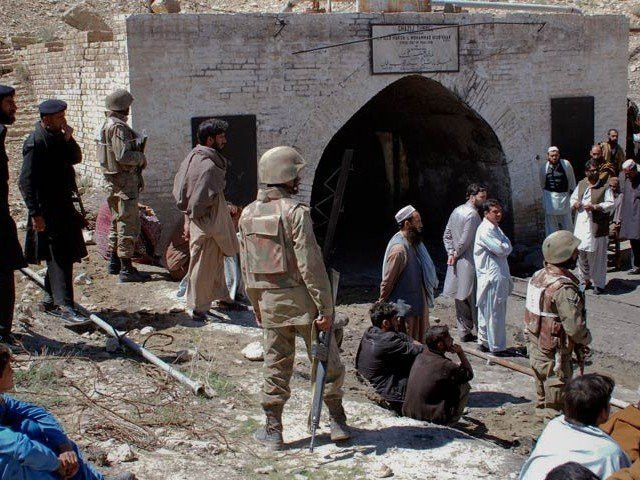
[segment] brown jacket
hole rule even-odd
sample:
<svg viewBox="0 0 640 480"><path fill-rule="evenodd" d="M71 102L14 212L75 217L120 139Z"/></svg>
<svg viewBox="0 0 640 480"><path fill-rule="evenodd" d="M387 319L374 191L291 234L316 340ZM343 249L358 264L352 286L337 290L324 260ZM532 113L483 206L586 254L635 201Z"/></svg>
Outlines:
<svg viewBox="0 0 640 480"><path fill-rule="evenodd" d="M612 163L614 165L616 175L621 169L621 165L626 159L625 151L619 144L615 157L612 158L612 151L611 147L607 141L600 143L605 163Z"/></svg>
<svg viewBox="0 0 640 480"><path fill-rule="evenodd" d="M640 458L634 462L632 466L621 470L608 477L606 480L640 480Z"/></svg>
<svg viewBox="0 0 640 480"><path fill-rule="evenodd" d="M402 413L408 417L440 424L447 424L454 415L460 400L460 386L470 381L473 377L473 373L449 359L443 354L426 349L416 357L410 372Z"/></svg>
<svg viewBox="0 0 640 480"><path fill-rule="evenodd" d="M632 461L636 461L640 455L640 410L635 406L631 406L619 411L610 416L609 420L600 426L603 431L611 436L621 447L625 451Z"/></svg>

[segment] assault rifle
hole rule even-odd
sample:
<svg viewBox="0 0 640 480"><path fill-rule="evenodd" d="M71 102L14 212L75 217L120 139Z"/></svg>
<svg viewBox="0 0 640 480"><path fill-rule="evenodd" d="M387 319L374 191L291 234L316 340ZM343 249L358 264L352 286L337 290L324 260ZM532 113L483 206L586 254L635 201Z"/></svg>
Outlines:
<svg viewBox="0 0 640 480"><path fill-rule="evenodd" d="M312 354L313 362L312 371L313 391L312 404L309 422L310 432L311 430L310 452L314 452L314 445L316 433L319 426L320 421L326 376L328 368L330 346L334 328L335 318L335 306L340 275L337 271L330 269L328 273L331 286L334 308L334 318L331 326L327 332L319 331L317 340L312 347Z"/></svg>

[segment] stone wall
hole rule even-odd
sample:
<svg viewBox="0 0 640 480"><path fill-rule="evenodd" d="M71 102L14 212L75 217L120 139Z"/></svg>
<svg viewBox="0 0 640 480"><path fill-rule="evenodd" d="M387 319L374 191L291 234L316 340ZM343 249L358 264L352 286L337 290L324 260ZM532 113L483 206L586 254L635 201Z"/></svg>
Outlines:
<svg viewBox="0 0 640 480"><path fill-rule="evenodd" d="M347 13L322 15L276 14L132 16L127 19L127 32L131 90L137 101L132 115L134 128L148 130L150 165L146 175L148 200L156 207L171 204L171 183L177 166L191 145L190 118L209 115L256 114L259 153L276 144L289 144L299 148L311 166L306 169L300 195L309 200L315 169L327 144L344 123L378 92L404 75L371 75L370 46L369 41L303 54L292 54L299 50L360 39L366 40L374 23L459 24L460 28L460 72L425 74L454 92L492 126L505 153L510 171L516 236L521 243L539 239L542 226L536 156L544 159L551 135L550 102L553 97L594 96L596 140L608 127L617 126L624 139L626 109L628 24L624 17L547 14L448 14L436 13L368 14Z"/></svg>
<svg viewBox="0 0 640 480"><path fill-rule="evenodd" d="M76 167L78 174L89 179L93 185L98 186L104 182L95 158L95 133L104 118L104 98L109 92L118 87L129 88L124 18L117 24L113 33L103 32L82 32L67 40L30 45L16 52L18 59L28 77L31 100L35 105L49 98L60 98L68 103L67 121L74 129L74 136L82 148L84 158L82 164ZM37 121L37 113L34 114L33 122Z"/></svg>

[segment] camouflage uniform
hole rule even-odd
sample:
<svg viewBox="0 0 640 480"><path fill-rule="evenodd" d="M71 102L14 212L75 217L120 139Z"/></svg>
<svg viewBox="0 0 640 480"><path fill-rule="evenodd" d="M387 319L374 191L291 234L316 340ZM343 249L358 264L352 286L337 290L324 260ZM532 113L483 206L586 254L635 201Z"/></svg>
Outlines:
<svg viewBox="0 0 640 480"><path fill-rule="evenodd" d="M109 186L109 195L107 200L111 214L111 226L109 236L109 251L116 253L121 258L128 259L133 256L135 244L140 232L140 227L138 207L138 196L144 185L141 172L146 166L146 160L137 136L125 121L126 117L116 112L108 112L107 118L100 131L100 140L98 144L98 157L102 167L105 178Z"/></svg>
<svg viewBox="0 0 640 480"><path fill-rule="evenodd" d="M275 407L281 409L290 396L289 382L292 375L295 355L295 336L300 335L304 339L309 357L314 329L311 322L319 315L333 315L334 309L330 285L319 247L315 239L308 207L288 195L281 187L259 189L257 200L244 209L239 222L241 266L248 296L257 314L261 318L264 331L264 381L262 393L262 404L265 409ZM332 337L324 399L330 407L332 402L341 400L345 369L340 359L338 347Z"/></svg>
<svg viewBox="0 0 640 480"><path fill-rule="evenodd" d="M528 285L525 315L525 333L528 339L527 346L531 367L534 371L537 397L536 410L544 416L556 416L562 409L562 392L565 384L573 375L571 355L575 345L588 345L591 341L591 334L587 327L584 312L584 296L579 290L577 278L569 271L548 263L547 266L534 274Z"/></svg>

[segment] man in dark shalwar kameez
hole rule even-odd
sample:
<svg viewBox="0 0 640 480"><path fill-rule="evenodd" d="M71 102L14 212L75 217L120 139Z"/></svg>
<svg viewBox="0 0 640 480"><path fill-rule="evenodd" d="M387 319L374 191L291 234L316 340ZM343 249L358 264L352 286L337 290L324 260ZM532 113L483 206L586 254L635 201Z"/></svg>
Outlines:
<svg viewBox="0 0 640 480"><path fill-rule="evenodd" d="M5 141L7 133L6 126L14 123L17 109L14 98L16 92L11 86L0 85L0 338L3 342L12 343L11 331L15 298L15 289L14 270L26 266L21 247L18 241L16 225L10 214L8 197L9 193L8 181L9 177L9 160L5 148Z"/></svg>
<svg viewBox="0 0 640 480"><path fill-rule="evenodd" d="M75 208L73 199L77 190L74 166L82 161L81 149L72 136L73 130L65 120L66 103L60 100L46 100L39 105L41 120L35 124L35 129L26 139L23 148L23 163L19 183L21 192L28 210L28 227L25 245L25 255L29 263L47 262L43 307L48 313L61 317L70 324L78 324L87 321L77 311L74 306L73 277L73 264L80 261L87 253L82 233L84 218Z"/></svg>

